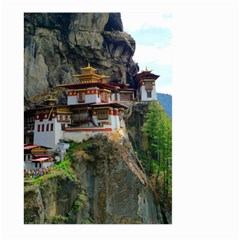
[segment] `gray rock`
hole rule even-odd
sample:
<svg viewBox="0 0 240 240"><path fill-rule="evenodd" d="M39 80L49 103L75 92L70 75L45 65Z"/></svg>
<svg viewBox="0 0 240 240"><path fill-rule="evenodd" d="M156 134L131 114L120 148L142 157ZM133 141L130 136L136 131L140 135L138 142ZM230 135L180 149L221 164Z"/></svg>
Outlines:
<svg viewBox="0 0 240 240"><path fill-rule="evenodd" d="M135 41L131 36L123 32L121 17L119 13L24 13L24 91L25 103L31 103L32 99L41 94L45 94L51 89L62 83L68 83L78 81L72 75L80 72L80 68L87 66L88 62L94 67L98 69L100 74L104 74L110 76L110 80L119 80L122 82L128 82L132 84L132 75L138 72L138 65L131 60L135 50Z"/></svg>
<svg viewBox="0 0 240 240"><path fill-rule="evenodd" d="M163 219L160 206L156 201L152 190L148 183L147 178L138 163L137 157L129 140L124 137L114 135L111 139L103 136L96 136L85 141L76 148L71 158L71 165L74 171L75 179L69 178L67 173L60 169L53 170L48 174L42 177L39 184L34 183L34 181L25 179L24 200L24 213L25 223L87 223L110 224L140 224L163 223Z"/></svg>

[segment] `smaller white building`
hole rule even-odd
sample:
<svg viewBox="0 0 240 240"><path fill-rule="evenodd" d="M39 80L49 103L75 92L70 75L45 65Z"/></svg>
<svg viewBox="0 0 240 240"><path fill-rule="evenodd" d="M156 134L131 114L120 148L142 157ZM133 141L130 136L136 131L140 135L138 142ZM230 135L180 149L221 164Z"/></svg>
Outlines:
<svg viewBox="0 0 240 240"><path fill-rule="evenodd" d="M156 91L155 82L159 76L152 73L150 72L152 71L145 70L138 74L134 75L135 84L137 85L136 96L139 101L150 101L157 100L157 96Z"/></svg>
<svg viewBox="0 0 240 240"><path fill-rule="evenodd" d="M68 124L71 122L71 114L69 110L66 106L47 106L36 110L34 126L34 135L33 144L36 145L47 147L55 150L60 139L64 138L63 137L63 133Z"/></svg>

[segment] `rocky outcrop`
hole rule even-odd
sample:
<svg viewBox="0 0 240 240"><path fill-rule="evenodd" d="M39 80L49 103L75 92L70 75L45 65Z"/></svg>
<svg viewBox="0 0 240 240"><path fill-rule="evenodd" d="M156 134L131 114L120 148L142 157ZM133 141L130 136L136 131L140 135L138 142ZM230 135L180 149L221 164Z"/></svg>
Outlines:
<svg viewBox="0 0 240 240"><path fill-rule="evenodd" d="M124 119L126 127L127 134L131 143L133 147L141 158L141 162L145 167L147 169L146 155L148 154L148 139L142 130L143 125L146 120L146 116L148 111L148 107L150 102L135 102L128 106L129 108L124 115ZM156 176L148 171L146 170L147 176L148 174L149 184L154 193L154 199L156 206L161 206L161 210L162 216L164 220L163 222L168 224L172 224L172 210L171 201L167 198L162 197L163 193L160 190L161 178Z"/></svg>
<svg viewBox="0 0 240 240"><path fill-rule="evenodd" d="M57 217L67 215L70 211L73 205L77 198L79 193L81 193L81 189L78 181L74 181L73 179L66 175L64 171L60 169L56 169L50 174L46 175L42 177L40 183L29 181L25 181L24 194L24 223L33 223L37 224L42 223L51 223L55 221Z"/></svg>
<svg viewBox="0 0 240 240"><path fill-rule="evenodd" d="M141 166L139 165L137 157L128 139L117 133L106 136L97 136L89 139L77 145L71 158L71 165L76 175L75 180L66 176L64 172L57 168L47 175L45 180L42 180L40 184L25 187L25 223L107 223L117 224L126 223L163 223L163 218L161 212L160 205L156 203L153 192L148 185L148 181Z"/></svg>
<svg viewBox="0 0 240 240"><path fill-rule="evenodd" d="M130 142L123 136L116 134L112 134L110 138L106 137L102 137L92 138L83 143L79 151L75 153L74 160L77 166L77 171L78 177L89 198L90 210L93 214L92 217L95 223L161 223L162 220L154 201L152 193L148 186L147 178L138 163L137 158L133 150Z"/></svg>
<svg viewBox="0 0 240 240"><path fill-rule="evenodd" d="M134 149L143 150L145 149L147 144L147 140L143 134L142 129L144 122L146 114L148 111L148 104L150 103L144 102L136 102L131 105L130 105L128 110L127 111L124 116L124 119L128 136L134 148Z"/></svg>
<svg viewBox="0 0 240 240"><path fill-rule="evenodd" d="M123 31L121 17L119 13L24 13L24 95L26 103L37 95L46 94L52 88L62 83L76 82L72 75L80 72L80 67L87 66L88 62L94 67L98 69L100 73L110 76L110 80L119 80L122 82L127 82L132 83L131 75L138 73L138 65L131 60L135 50L135 41L131 36Z"/></svg>

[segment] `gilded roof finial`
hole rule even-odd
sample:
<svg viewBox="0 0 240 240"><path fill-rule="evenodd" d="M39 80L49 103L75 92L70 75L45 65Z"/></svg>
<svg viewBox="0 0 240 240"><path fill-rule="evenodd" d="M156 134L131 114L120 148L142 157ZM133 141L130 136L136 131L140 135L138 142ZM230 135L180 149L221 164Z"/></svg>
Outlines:
<svg viewBox="0 0 240 240"><path fill-rule="evenodd" d="M87 74L94 73L96 69L92 67L91 66L89 62L88 61L88 66L80 69L83 71L83 74ZM75 76L77 75L72 75Z"/></svg>

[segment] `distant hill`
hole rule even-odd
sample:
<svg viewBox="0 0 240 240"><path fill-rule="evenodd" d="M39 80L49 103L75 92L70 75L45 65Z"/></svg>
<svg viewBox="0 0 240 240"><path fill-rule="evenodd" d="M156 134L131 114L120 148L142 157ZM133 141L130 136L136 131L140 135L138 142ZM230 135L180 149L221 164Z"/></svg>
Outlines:
<svg viewBox="0 0 240 240"><path fill-rule="evenodd" d="M157 97L158 101L162 104L165 109L167 113L170 117L171 119L172 117L172 96L168 94L158 93L157 92Z"/></svg>

